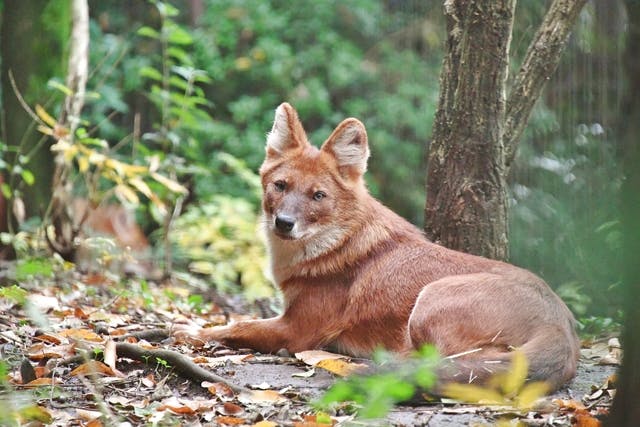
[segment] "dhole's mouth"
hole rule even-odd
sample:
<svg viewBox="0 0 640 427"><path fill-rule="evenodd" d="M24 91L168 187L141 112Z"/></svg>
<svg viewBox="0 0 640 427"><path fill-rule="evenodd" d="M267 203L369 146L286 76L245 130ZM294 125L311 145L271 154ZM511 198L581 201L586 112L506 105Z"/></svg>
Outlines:
<svg viewBox="0 0 640 427"><path fill-rule="evenodd" d="M274 234L279 238L283 240L288 240L292 241L293 240L297 240L298 238L288 233L281 232L276 229L277 230L273 230Z"/></svg>

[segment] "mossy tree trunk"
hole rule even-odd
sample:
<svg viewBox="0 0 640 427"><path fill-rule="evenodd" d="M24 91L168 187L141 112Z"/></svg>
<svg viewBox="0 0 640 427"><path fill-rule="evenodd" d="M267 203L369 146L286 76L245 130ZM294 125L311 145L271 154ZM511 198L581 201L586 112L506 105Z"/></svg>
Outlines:
<svg viewBox="0 0 640 427"><path fill-rule="evenodd" d="M448 33L446 51L440 78L440 95L429 152L427 179L427 200L425 208L425 231L430 239L447 247L497 259L508 259L508 241L506 179L520 138L535 102L540 95L544 84L555 71L571 28L586 0L554 0L539 29L533 39L508 97L506 85L510 45L516 0L445 0L444 5Z"/></svg>

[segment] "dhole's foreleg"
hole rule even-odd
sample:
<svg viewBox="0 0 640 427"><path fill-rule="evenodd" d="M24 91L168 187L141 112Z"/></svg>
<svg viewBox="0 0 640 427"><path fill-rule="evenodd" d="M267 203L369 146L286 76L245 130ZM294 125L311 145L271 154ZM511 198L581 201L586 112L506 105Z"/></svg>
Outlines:
<svg viewBox="0 0 640 427"><path fill-rule="evenodd" d="M223 326L210 327L197 330L181 330L174 333L174 337L179 341L203 344L207 342L214 341L233 348L250 348L263 353L275 353L284 348L292 353L319 347L322 337L312 331L302 331L299 326L296 330L288 317L282 316L276 318L243 321Z"/></svg>
<svg viewBox="0 0 640 427"><path fill-rule="evenodd" d="M427 285L420 294L409 320L409 333L413 346L417 348L426 343L433 343L443 356L459 355L441 375L441 381L467 382L471 381L482 382L495 373L508 369L515 348L523 351L529 363L529 378L546 381L555 389L574 375L578 353L578 345L569 311L543 282L531 275L517 278L490 273L479 273L447 277Z"/></svg>

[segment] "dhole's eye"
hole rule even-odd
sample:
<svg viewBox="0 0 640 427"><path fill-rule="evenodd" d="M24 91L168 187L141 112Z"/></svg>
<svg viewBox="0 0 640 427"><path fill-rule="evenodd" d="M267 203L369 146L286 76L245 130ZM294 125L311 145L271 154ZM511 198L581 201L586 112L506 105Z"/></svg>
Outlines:
<svg viewBox="0 0 640 427"><path fill-rule="evenodd" d="M282 192L286 189L286 182L282 180L279 180L274 182L274 186L277 191Z"/></svg>
<svg viewBox="0 0 640 427"><path fill-rule="evenodd" d="M315 201L319 201L326 197L326 193L325 193L321 191L317 191L313 194L313 198Z"/></svg>

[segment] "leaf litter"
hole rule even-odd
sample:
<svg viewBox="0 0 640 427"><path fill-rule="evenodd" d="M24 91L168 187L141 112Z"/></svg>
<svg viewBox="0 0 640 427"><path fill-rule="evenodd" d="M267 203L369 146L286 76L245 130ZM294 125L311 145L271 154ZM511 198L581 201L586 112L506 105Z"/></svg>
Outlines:
<svg viewBox="0 0 640 427"><path fill-rule="evenodd" d="M22 281L20 287L29 293L25 301L0 296L0 353L6 366L4 386L0 394L0 404L7 419L58 426L69 425L102 426L116 422L125 425L152 425L162 423L188 425L231 425L265 427L284 425L304 427L342 425L354 422L353 415L338 408L335 413L327 414L318 411L309 404L339 377L366 372L371 366L370 362L318 350L300 352L293 357L258 354L249 350L234 350L209 342L198 348L177 344L167 336L173 325L186 321L201 326L220 324L229 319L260 315L259 308L251 314L246 305L240 307L230 299L223 304L205 303L195 311L184 296L201 291L175 279L167 284L97 273L83 274L70 269L49 277ZM619 343L609 340L606 345L594 344L585 349L576 380L566 388L543 400L543 404L519 412L505 407L449 401L393 409L380 425L420 425L447 422L451 425L500 422L506 414L526 425L544 425L589 427L598 425L607 412L615 392L615 378L611 377L621 356ZM505 389L511 393L522 385L521 376L506 379ZM221 301L225 296L215 295L215 301Z"/></svg>

